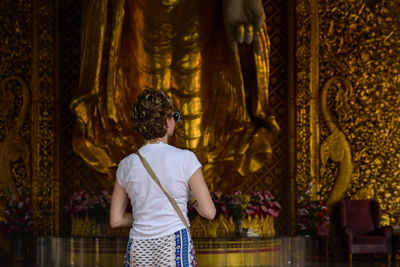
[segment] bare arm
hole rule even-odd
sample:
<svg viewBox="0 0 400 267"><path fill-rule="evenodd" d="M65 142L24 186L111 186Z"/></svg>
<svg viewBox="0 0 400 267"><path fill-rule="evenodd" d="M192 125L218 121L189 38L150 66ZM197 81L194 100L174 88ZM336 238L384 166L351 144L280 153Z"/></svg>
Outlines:
<svg viewBox="0 0 400 267"><path fill-rule="evenodd" d="M116 179L114 186L112 198L111 202L110 215L110 223L111 227L115 228L120 227L128 227L132 226L133 220L132 214L126 212L126 208L128 203L128 197L126 192L124 188L119 184L117 180Z"/></svg>
<svg viewBox="0 0 400 267"><path fill-rule="evenodd" d="M189 181L189 185L193 193L193 194L197 201L194 205L194 207L202 217L211 220L215 218L216 210L214 204L212 200L207 186L204 179L201 167L194 172Z"/></svg>

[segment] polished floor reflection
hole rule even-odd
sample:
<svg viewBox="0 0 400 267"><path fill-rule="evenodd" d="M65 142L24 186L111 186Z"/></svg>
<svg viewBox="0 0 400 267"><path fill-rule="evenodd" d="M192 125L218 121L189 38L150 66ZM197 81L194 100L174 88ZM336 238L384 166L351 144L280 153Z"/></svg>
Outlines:
<svg viewBox="0 0 400 267"><path fill-rule="evenodd" d="M330 255L327 261L323 243L316 246L315 240L308 237L277 237L275 238L256 238L230 239L201 239L195 240L199 267L212 267L241 266L245 267L256 266L327 266L331 267L352 266L357 267L370 266L400 266L400 260L395 258L389 264L384 255L355 255L351 266L343 256ZM75 238L48 237L36 239L36 253L34 261L6 262L2 260L0 266L29 267L45 267L49 266L60 267L68 266L85 267L100 267L123 266L123 258L125 253L126 239L110 238Z"/></svg>

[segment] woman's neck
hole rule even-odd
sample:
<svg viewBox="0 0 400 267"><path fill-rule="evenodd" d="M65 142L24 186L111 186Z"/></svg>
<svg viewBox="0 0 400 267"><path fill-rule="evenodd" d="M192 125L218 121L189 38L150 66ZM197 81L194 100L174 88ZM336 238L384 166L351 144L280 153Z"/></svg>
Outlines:
<svg viewBox="0 0 400 267"><path fill-rule="evenodd" d="M165 137L151 139L147 141L151 144L159 144L161 143L168 144L168 140L167 136L163 136Z"/></svg>

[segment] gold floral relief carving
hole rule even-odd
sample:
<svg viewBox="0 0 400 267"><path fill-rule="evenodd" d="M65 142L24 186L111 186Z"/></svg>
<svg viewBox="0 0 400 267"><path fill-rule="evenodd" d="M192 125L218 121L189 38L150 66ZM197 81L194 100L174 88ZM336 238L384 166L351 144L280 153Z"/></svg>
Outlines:
<svg viewBox="0 0 400 267"><path fill-rule="evenodd" d="M20 134L25 121L29 106L29 93L26 83L20 78L16 76L11 76L0 81L0 120L2 123L2 128L4 135L0 144L0 163L1 181L4 186L4 193L7 199L11 198L10 194L15 193L17 185L22 183L22 181L16 181L14 177L21 171L17 168L13 170L12 167L21 158L24 164L25 171L23 171L25 174L30 173L30 148L28 144ZM9 113L16 111L14 115ZM23 177L27 175L22 175Z"/></svg>
<svg viewBox="0 0 400 267"><path fill-rule="evenodd" d="M400 184L400 142L398 136L400 136L400 89L400 30L400 1L383 0L368 6L365 1L325 1L319 1L319 12L320 42L319 50L320 84L325 84L332 76L343 76L353 85L353 96L348 100L349 110L343 109L338 103L337 94L328 94L327 100L329 108L335 122L341 130L350 146L354 168L351 180L351 184L346 194L346 198L357 199L366 198L379 200L382 208L384 225L400 223ZM328 160L324 174L325 180L324 193L326 198L340 171L334 162ZM330 130L321 121L320 134L321 142L330 136Z"/></svg>
<svg viewBox="0 0 400 267"><path fill-rule="evenodd" d="M30 147L23 134L21 134L25 123L29 107L29 93L26 83L20 77L14 76L10 76L0 81L0 127L2 132L0 146L0 178L1 190L0 195L2 200L0 206L3 210L5 202L17 194L17 188L24 191L24 193L29 192L30 174ZM3 214L1 214L0 218L2 218Z"/></svg>
<svg viewBox="0 0 400 267"><path fill-rule="evenodd" d="M335 108L336 112L343 110L346 114L350 112L349 106L348 104L352 95L352 87L350 82L345 78L338 76L328 80L321 90L320 97L320 109L325 123L330 133L322 142L320 148L321 163L320 165L321 185L322 183L321 189L322 195L327 195L326 204L330 210L336 204L341 200L345 198L347 192L351 184L353 165L350 146L346 139L345 135L333 119L329 109L327 100L329 89L334 86L338 88L335 99ZM323 178L328 160L337 163L338 172L337 176L333 177L328 184Z"/></svg>

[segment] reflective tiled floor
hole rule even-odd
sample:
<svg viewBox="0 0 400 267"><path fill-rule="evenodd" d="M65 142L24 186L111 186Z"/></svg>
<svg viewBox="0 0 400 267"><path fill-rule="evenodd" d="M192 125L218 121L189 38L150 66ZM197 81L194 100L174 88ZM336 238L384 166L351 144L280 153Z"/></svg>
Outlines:
<svg viewBox="0 0 400 267"><path fill-rule="evenodd" d="M300 265L294 265L292 266L311 267L349 267L350 265L348 263L344 262L330 262L328 263L316 261L317 262L310 262ZM400 266L399 262L388 264L384 262L379 262L381 263L375 262L359 261L355 261L351 266L356 267L379 267L396 266ZM38 267L37 263L31 262L18 262L14 263L10 262L11 263L0 263L0 267ZM50 267L54 265L52 265L45 265ZM279 265L271 265L274 266L281 266ZM70 265L64 265L67 266L72 266ZM287 265L290 266L292 265Z"/></svg>
<svg viewBox="0 0 400 267"><path fill-rule="evenodd" d="M354 260L351 266L347 261L341 260L331 260L327 262L323 259L316 259L305 262L301 264L288 264L286 265L282 264L268 265L271 266L282 266L315 267L386 267L390 266L395 267L400 267L400 260L392 261L389 265L384 259L371 261L366 259L360 260ZM6 262L2 261L0 264L0 267L38 267L47 266L51 267L55 265L49 263L47 264L39 264L35 262ZM65 267L72 266L80 266L78 265L70 265L66 264ZM122 265L113 265L116 266L123 266Z"/></svg>
<svg viewBox="0 0 400 267"><path fill-rule="evenodd" d="M310 238L298 237L282 237L280 238L250 238L238 240L195 240L198 255L199 267L248 266L277 266L342 267L346 266L363 267L400 266L400 258L395 258L389 264L385 255L354 255L352 266L349 264L344 255L329 255L328 262L322 250L315 251L315 242L310 242ZM8 260L9 255L0 255L0 267L65 267L69 266L84 267L95 267L122 266L122 261L125 251L126 239L96 238L71 238L49 237L47 238L37 238L36 243L35 260L14 262Z"/></svg>
<svg viewBox="0 0 400 267"><path fill-rule="evenodd" d="M380 262L375 262L365 261L355 260L351 266L348 262L334 261L329 262L321 261L313 261L309 262L299 265L287 265L285 266L312 267L366 267L386 267L391 266L396 267L400 266L400 261L397 260L388 264L384 261ZM6 263L4 262L0 264L1 267L32 267L47 266L51 267L55 265L48 264L50 265L38 265L34 262L10 262ZM269 265L272 266L283 266L278 264L276 265ZM72 265L63 265L67 267ZM123 265L117 265L122 266Z"/></svg>

